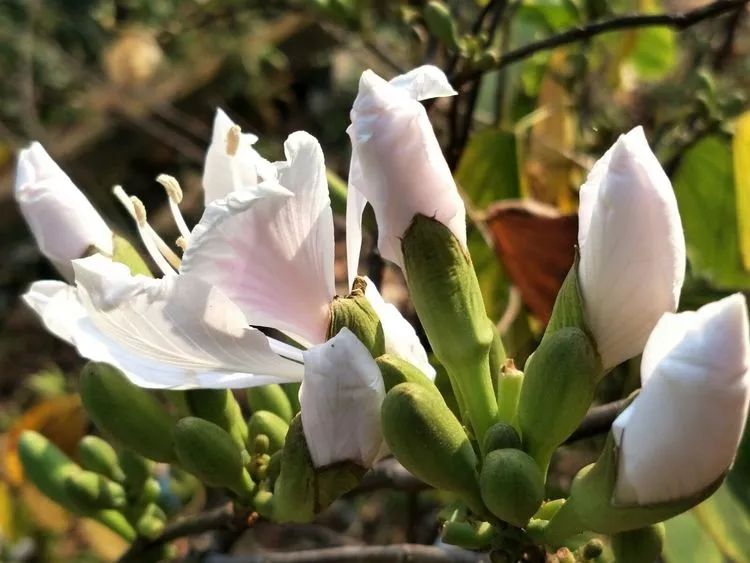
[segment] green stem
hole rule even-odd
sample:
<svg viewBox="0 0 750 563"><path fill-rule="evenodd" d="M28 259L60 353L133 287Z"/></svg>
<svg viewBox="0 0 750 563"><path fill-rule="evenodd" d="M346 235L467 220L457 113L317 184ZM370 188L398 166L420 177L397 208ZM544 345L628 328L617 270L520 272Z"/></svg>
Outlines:
<svg viewBox="0 0 750 563"><path fill-rule="evenodd" d="M485 433L497 420L498 408L489 368L488 358L485 354L474 366L464 365L455 369L451 366L448 370L451 379L456 381L465 404L477 442L482 446Z"/></svg>
<svg viewBox="0 0 750 563"><path fill-rule="evenodd" d="M518 406L523 380L523 372L516 372L514 373L504 373L499 375L498 380L498 395L497 399L498 407L498 421L508 423L518 430L520 429L516 418Z"/></svg>

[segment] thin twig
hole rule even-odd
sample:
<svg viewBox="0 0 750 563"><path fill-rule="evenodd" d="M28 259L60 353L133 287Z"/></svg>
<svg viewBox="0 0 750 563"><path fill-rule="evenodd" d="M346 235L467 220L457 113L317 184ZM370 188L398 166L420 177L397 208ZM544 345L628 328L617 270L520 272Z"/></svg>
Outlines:
<svg viewBox="0 0 750 563"><path fill-rule="evenodd" d="M373 563L447 563L451 562L464 563L477 563L480 559L480 554L454 548L444 548L415 544L398 544L382 546L348 546L281 553L266 553L254 555L238 556L229 556L215 555L206 559L206 563L348 563L360 562Z"/></svg>
<svg viewBox="0 0 750 563"><path fill-rule="evenodd" d="M475 68L461 75L455 76L451 82L455 85L459 85L474 79L487 71L499 69L529 57L537 53L593 37L605 33L626 29L661 26L681 31L707 19L713 18L738 9L747 4L750 0L718 0L710 4L688 11L679 13L643 14L634 14L615 17L608 19L573 28L539 41L528 44L506 53L493 63L487 66Z"/></svg>
<svg viewBox="0 0 750 563"><path fill-rule="evenodd" d="M713 63L713 68L718 71L722 70L731 58L735 38L743 16L746 12L741 6L727 18L724 37L719 47L715 53Z"/></svg>
<svg viewBox="0 0 750 563"><path fill-rule="evenodd" d="M380 489L394 489L406 492L417 492L431 488L429 486L415 477L410 473L394 458L387 458L379 463L374 467L365 475L360 483L349 495L353 495Z"/></svg>
<svg viewBox="0 0 750 563"><path fill-rule="evenodd" d="M565 443L569 443L608 432L612 424L617 417L628 404L631 399L628 398L593 407L588 412L580 425L566 441Z"/></svg>

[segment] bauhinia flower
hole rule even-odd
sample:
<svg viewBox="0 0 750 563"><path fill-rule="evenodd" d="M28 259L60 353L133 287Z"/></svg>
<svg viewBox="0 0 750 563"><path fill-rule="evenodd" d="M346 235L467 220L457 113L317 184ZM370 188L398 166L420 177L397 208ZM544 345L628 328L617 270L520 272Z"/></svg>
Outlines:
<svg viewBox="0 0 750 563"><path fill-rule="evenodd" d="M358 94L351 111L351 124L347 131L352 141L352 153L347 201L347 251L350 276L355 275L361 248L361 218L366 202L372 204L378 226L378 247L382 256L403 267L400 239L417 213L432 217L445 224L463 245L466 241L464 205L424 108L420 100L457 94L442 71L435 66L422 66L387 82L369 69L361 75Z"/></svg>
<svg viewBox="0 0 750 563"><path fill-rule="evenodd" d="M700 493L721 478L732 463L747 418L750 380L750 336L745 298L739 293L690 312L675 314L667 313L661 318L648 339L641 362L642 391L613 424L612 431L619 450L615 503L645 505L687 498Z"/></svg>
<svg viewBox="0 0 750 563"><path fill-rule="evenodd" d="M380 418L381 405L385 395L384 383L378 367L367 349L350 330L343 328L335 337L304 352L305 373L300 393L302 424L313 464L318 468L344 461L351 461L367 469L373 464L383 446Z"/></svg>
<svg viewBox="0 0 750 563"><path fill-rule="evenodd" d="M85 196L38 142L34 142L19 154L14 194L22 213L41 251L68 280L73 278L71 260L83 257L91 249L96 249L107 254L113 253L113 234L102 218Z"/></svg>
<svg viewBox="0 0 750 563"><path fill-rule="evenodd" d="M579 232L580 263L578 273L587 324L593 334L605 371L641 352L651 331L663 313L676 311L685 272L685 248L684 235L676 201L670 181L649 147L642 128L638 127L621 137L594 166L580 191Z"/></svg>
<svg viewBox="0 0 750 563"><path fill-rule="evenodd" d="M132 276L126 267L117 265L100 255L75 262L76 287L53 281L36 282L24 297L53 333L74 344L83 357L116 365L137 385L175 389L241 387L302 379L302 351L268 337L254 327L267 326L291 334L307 347L325 341L333 295L333 227L322 152L315 138L301 131L291 135L285 144L286 161L266 166L260 182L235 182L237 175L220 179L209 174L208 189L229 195L211 201L193 231L182 234L187 247L181 262L171 263L164 243L147 224L142 204L123 198L138 221L140 235L165 277L156 280L142 276ZM393 340L418 338L405 319L389 317L384 330L400 335ZM176 205L179 201L179 187L172 178L160 178L167 189L178 224L184 223ZM426 354L417 341L418 356L404 358L430 374ZM238 130L231 125L227 134L228 152L240 150L231 143L243 143Z"/></svg>

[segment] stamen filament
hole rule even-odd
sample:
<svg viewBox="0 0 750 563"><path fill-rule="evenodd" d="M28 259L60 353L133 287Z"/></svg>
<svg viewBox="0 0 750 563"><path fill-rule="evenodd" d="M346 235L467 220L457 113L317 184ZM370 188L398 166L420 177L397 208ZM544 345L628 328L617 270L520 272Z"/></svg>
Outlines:
<svg viewBox="0 0 750 563"><path fill-rule="evenodd" d="M140 236L149 254L159 268L165 276L176 275L176 272L159 249L155 239L152 235L153 231L147 221L145 206L136 196L131 196L131 200Z"/></svg>
<svg viewBox="0 0 750 563"><path fill-rule="evenodd" d="M179 206L183 198L183 193L178 181L172 176L165 174L161 174L155 180L162 185L167 193L169 200L169 207L181 236L187 240L190 236L190 231L180 211Z"/></svg>

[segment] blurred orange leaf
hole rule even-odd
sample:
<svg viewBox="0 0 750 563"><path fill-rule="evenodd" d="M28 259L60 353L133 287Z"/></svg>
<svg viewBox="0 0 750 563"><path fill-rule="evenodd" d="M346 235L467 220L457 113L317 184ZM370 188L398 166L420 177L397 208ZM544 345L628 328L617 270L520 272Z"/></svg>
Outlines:
<svg viewBox="0 0 750 563"><path fill-rule="evenodd" d="M562 214L554 207L532 201L506 201L494 204L487 211L484 219L489 228L497 255L503 264L513 284L517 286L523 300L535 316L545 323L549 320L555 299L564 279L574 260L574 249L577 239L577 214Z"/></svg>
<svg viewBox="0 0 750 563"><path fill-rule="evenodd" d="M85 433L87 423L87 419L78 395L70 394L55 397L37 404L23 414L13 425L9 430L6 436L2 458L5 477L13 485L20 485L23 480L23 470L17 452L18 441L22 432L29 429L37 431L46 437L67 454L73 455L78 443Z"/></svg>
<svg viewBox="0 0 750 563"><path fill-rule="evenodd" d="M78 524L78 532L81 537L97 555L106 561L117 561L123 554L129 545L123 538L105 526L89 518L82 518Z"/></svg>
<svg viewBox="0 0 750 563"><path fill-rule="evenodd" d="M40 492L36 487L29 483L23 483L20 488L20 497L30 517L37 526L48 531L61 533L66 531L71 526L72 516L63 507L51 500Z"/></svg>

